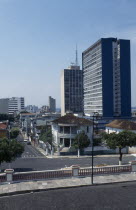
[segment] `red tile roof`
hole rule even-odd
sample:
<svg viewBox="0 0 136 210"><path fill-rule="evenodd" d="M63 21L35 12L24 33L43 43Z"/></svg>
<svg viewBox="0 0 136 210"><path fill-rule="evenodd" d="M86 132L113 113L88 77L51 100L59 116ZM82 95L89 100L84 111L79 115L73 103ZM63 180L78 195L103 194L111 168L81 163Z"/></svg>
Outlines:
<svg viewBox="0 0 136 210"><path fill-rule="evenodd" d="M66 114L66 115L61 117L57 119L52 121L53 123L60 124L69 124L84 125L92 125L93 124L92 121L84 118L80 118L75 116L72 114Z"/></svg>
<svg viewBox="0 0 136 210"><path fill-rule="evenodd" d="M114 120L108 124L106 124L106 127L116 128L120 129L129 130L136 130L136 123L134 122L132 122L128 120Z"/></svg>
<svg viewBox="0 0 136 210"><path fill-rule="evenodd" d="M21 116L26 115L37 115L34 113L20 113Z"/></svg>
<svg viewBox="0 0 136 210"><path fill-rule="evenodd" d="M7 129L7 124L3 123L0 123L0 129L5 130L3 129Z"/></svg>

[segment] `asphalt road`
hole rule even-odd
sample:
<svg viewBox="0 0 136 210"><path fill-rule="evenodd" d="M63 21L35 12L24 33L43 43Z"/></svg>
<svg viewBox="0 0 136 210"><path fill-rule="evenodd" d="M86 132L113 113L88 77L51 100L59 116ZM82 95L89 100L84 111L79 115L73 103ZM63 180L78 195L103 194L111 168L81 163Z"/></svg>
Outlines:
<svg viewBox="0 0 136 210"><path fill-rule="evenodd" d="M21 157L16 159L15 161L11 163L11 167L17 172L23 171L42 170L51 170L63 168L67 166L68 167L72 165L79 165L82 167L90 167L91 165L91 155L90 157L86 157L74 158L63 157L57 158L47 158L40 153L35 147L31 145L27 145L27 143L25 143L25 150ZM108 157L104 156L94 156L94 166L105 164L108 165L118 165L118 160L119 160L117 155L109 155ZM122 163L125 164L126 164L130 161L135 159L135 157L131 155L125 155L124 154ZM9 164L6 163L2 163L1 167L2 169L3 170L9 167ZM22 136L20 135L17 140L23 143L24 143Z"/></svg>
<svg viewBox="0 0 136 210"><path fill-rule="evenodd" d="M39 157L43 157L43 153L42 155L36 148L31 145L28 145L27 142L24 142L24 139L22 135L20 135L22 134L18 135L17 140L18 141L23 144L24 144L25 148L25 150L23 154L22 153L21 158L28 158Z"/></svg>
<svg viewBox="0 0 136 210"><path fill-rule="evenodd" d="M35 151L35 150L32 146L28 145L24 153L21 158L16 159L15 161L11 163L11 167L14 168L15 171L22 171L41 170L51 170L63 168L67 166L68 167L72 165L79 165L82 167L87 167L91 166L91 157L72 158L48 158L44 157L40 154L36 154ZM118 165L118 157L113 155L113 156L106 157L100 156L99 157L95 156L94 159L94 166L101 165L101 164L114 165ZM123 159L123 164L127 164L130 160L134 160L136 158L133 156L124 156ZM8 168L8 164L4 163L3 162L1 167L4 171L5 168Z"/></svg>
<svg viewBox="0 0 136 210"><path fill-rule="evenodd" d="M65 210L103 210L136 210L136 201L135 197L136 187L136 182L131 182L129 183L122 183L103 185L83 187L60 189L50 190L42 192L38 192L30 193L19 195L0 197L0 209L5 210L12 210L10 209L19 210Z"/></svg>
<svg viewBox="0 0 136 210"><path fill-rule="evenodd" d="M31 145L27 145L27 143L24 143L25 147L25 151L24 152L21 156L21 158L31 158L36 157L34 158L38 157L36 158L43 157L45 156L39 152L36 148Z"/></svg>

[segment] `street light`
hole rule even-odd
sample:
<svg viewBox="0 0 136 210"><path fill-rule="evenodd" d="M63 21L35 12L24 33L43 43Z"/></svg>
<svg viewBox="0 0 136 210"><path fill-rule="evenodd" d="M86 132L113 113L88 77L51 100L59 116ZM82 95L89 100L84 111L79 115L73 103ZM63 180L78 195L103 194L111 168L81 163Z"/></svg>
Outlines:
<svg viewBox="0 0 136 210"><path fill-rule="evenodd" d="M91 179L91 183L93 186L93 161L94 163L93 158L93 147L94 133L94 117L96 117L96 119L99 115L99 113L98 112L94 112L93 115L93 125L92 138L92 168Z"/></svg>
<svg viewBox="0 0 136 210"><path fill-rule="evenodd" d="M80 157L80 153L79 142L79 134L83 131L81 130L77 130L78 138L78 157Z"/></svg>
<svg viewBox="0 0 136 210"><path fill-rule="evenodd" d="M52 158L53 156L53 147L52 134L51 135L51 145L50 143L51 148L51 152L50 153ZM50 121L47 121L46 119L46 137L48 140L47 136L48 137L47 133L48 129L48 126ZM51 132L52 132L52 131L51 130ZM47 140L47 142L48 142L48 141Z"/></svg>

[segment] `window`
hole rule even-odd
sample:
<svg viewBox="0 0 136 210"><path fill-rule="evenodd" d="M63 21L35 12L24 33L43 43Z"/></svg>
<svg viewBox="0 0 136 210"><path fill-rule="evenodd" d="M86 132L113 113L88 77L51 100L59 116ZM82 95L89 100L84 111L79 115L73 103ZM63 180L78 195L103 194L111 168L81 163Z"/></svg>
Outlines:
<svg viewBox="0 0 136 210"><path fill-rule="evenodd" d="M64 127L60 126L60 133L63 133L63 128Z"/></svg>
<svg viewBox="0 0 136 210"><path fill-rule="evenodd" d="M77 127L73 126L71 128L71 134L77 134Z"/></svg>
<svg viewBox="0 0 136 210"><path fill-rule="evenodd" d="M64 127L64 133L66 134L70 134L70 127L68 126L69 127Z"/></svg>
<svg viewBox="0 0 136 210"><path fill-rule="evenodd" d="M63 138L60 138L60 144L63 145Z"/></svg>

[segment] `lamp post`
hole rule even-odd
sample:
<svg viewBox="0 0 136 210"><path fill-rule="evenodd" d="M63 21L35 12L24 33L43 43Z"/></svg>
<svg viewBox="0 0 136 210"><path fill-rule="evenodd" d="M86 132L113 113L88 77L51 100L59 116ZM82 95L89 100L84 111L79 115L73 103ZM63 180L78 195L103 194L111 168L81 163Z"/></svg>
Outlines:
<svg viewBox="0 0 136 210"><path fill-rule="evenodd" d="M94 164L93 157L93 147L94 133L94 117L96 117L97 118L99 114L98 112L94 112L93 115L93 124L92 137L92 168L91 179L91 183L93 186L93 164L94 166L93 162Z"/></svg>
<svg viewBox="0 0 136 210"><path fill-rule="evenodd" d="M50 147L51 145L51 151L50 152L52 158L53 156L53 147L52 134L51 135L51 142ZM48 132L48 127L49 123L48 125L49 121L46 120L46 140L48 139L47 130ZM52 132L52 131L51 130L51 132ZM47 140L47 142L48 142L48 141Z"/></svg>
<svg viewBox="0 0 136 210"><path fill-rule="evenodd" d="M78 138L78 157L80 157L80 153L79 142L79 134L83 131L81 130L77 130Z"/></svg>

